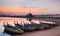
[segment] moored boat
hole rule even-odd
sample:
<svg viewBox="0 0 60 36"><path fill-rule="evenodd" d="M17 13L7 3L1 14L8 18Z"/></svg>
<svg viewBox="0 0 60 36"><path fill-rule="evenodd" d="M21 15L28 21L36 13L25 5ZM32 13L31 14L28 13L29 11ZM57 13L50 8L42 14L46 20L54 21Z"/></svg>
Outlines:
<svg viewBox="0 0 60 36"><path fill-rule="evenodd" d="M24 22L24 25L16 24L15 23L15 27L23 29L25 31L31 31L35 30L35 27L31 24L25 24Z"/></svg>
<svg viewBox="0 0 60 36"><path fill-rule="evenodd" d="M50 26L45 24L36 24L36 28L37 30L41 30L50 28Z"/></svg>
<svg viewBox="0 0 60 36"><path fill-rule="evenodd" d="M31 24L25 24L24 26L24 30L27 31L33 31L37 28L33 25Z"/></svg>
<svg viewBox="0 0 60 36"><path fill-rule="evenodd" d="M5 30L10 33L19 34L23 34L24 31L22 29L18 28L15 27L8 24L6 25L4 25L4 30Z"/></svg>

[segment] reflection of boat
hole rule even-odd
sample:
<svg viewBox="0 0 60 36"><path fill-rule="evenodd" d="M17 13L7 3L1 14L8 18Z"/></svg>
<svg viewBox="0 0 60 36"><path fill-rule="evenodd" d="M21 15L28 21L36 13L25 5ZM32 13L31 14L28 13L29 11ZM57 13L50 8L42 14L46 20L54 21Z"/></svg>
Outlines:
<svg viewBox="0 0 60 36"><path fill-rule="evenodd" d="M23 29L17 28L8 24L6 25L4 25L5 30L4 28L4 30L9 33L13 33L14 35L17 34L21 34L25 31L21 30Z"/></svg>

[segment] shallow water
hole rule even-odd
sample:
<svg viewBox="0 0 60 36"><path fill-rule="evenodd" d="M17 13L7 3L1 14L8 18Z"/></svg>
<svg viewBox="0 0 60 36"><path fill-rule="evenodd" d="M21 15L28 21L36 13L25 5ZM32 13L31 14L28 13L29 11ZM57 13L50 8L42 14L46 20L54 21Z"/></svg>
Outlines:
<svg viewBox="0 0 60 36"><path fill-rule="evenodd" d="M25 18L16 18L4 17L0 17L0 36L60 36L60 26L58 27L46 30L39 31L29 32L25 33L22 35L11 35L4 33L3 34L4 30L3 23L4 25L3 21L4 22L6 23L7 21L10 25L14 26L14 20L17 24L17 22L20 23L23 21L26 23L28 22L31 23ZM37 20L35 21L34 19L33 22L34 20L37 24L39 21Z"/></svg>
<svg viewBox="0 0 60 36"><path fill-rule="evenodd" d="M25 18L16 18L4 17L0 17L0 36L10 36L10 35L3 33L4 29L3 24L9 23L10 25L14 26L14 22L17 23L17 21L20 25L22 21L23 22L25 22L21 24L28 23L30 23L30 21L29 21Z"/></svg>
<svg viewBox="0 0 60 36"><path fill-rule="evenodd" d="M0 36L11 36L7 34L3 34L4 29L3 25L3 21L4 22L6 23L7 21L10 25L14 25L14 21L18 21L19 23L24 19L20 18L14 18L4 17L0 17ZM25 21L26 21L26 20L25 19Z"/></svg>

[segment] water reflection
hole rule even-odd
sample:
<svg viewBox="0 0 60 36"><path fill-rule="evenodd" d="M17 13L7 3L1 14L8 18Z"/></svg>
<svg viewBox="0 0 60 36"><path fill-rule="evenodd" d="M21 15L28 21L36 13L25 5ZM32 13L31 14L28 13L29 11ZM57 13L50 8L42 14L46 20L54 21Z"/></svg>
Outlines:
<svg viewBox="0 0 60 36"><path fill-rule="evenodd" d="M6 32L6 30L4 30L4 28L3 28L3 22L8 22L10 25L14 26L14 21L17 21L20 25L22 21L25 22L22 24L27 23L27 22L30 23L30 22L38 23L39 24L40 23L40 20L34 20L32 18L29 19L29 18L26 19L26 18L9 18L9 17L0 17L0 36L11 36L12 34L10 34L10 33ZM41 21L41 22L46 22L46 21ZM25 36L24 34L23 36ZM4 32L3 31L4 31ZM3 33L2 32L3 32Z"/></svg>
<svg viewBox="0 0 60 36"><path fill-rule="evenodd" d="M0 36L10 36L8 34L2 35L3 30L5 33L3 26L3 22L8 22L9 24L14 26L14 21L18 21L18 23L21 23L21 21L28 22L30 21L28 21L24 18L14 18L4 17L0 17Z"/></svg>
<svg viewBox="0 0 60 36"><path fill-rule="evenodd" d="M18 22L19 24L21 24L21 22L24 22L23 25L24 23L27 23L27 22L30 23L30 22L32 19L29 19L30 18L26 19L26 18L10 18L10 17L0 17L0 29L1 31L0 31L0 36L10 36L11 34L10 35L7 34L7 32L4 30L4 27L3 27L3 22L5 22L5 25L7 21L10 25L14 26L14 21ZM2 35L2 32L3 32L3 34L5 34L5 35ZM3 31L4 31L4 32Z"/></svg>

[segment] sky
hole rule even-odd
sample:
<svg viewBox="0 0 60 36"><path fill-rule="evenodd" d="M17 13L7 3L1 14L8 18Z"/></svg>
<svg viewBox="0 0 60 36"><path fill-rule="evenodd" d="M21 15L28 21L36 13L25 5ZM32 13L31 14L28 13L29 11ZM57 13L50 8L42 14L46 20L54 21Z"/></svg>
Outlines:
<svg viewBox="0 0 60 36"><path fill-rule="evenodd" d="M35 14L60 14L60 0L0 0L0 13L9 14L26 14L30 13Z"/></svg>

